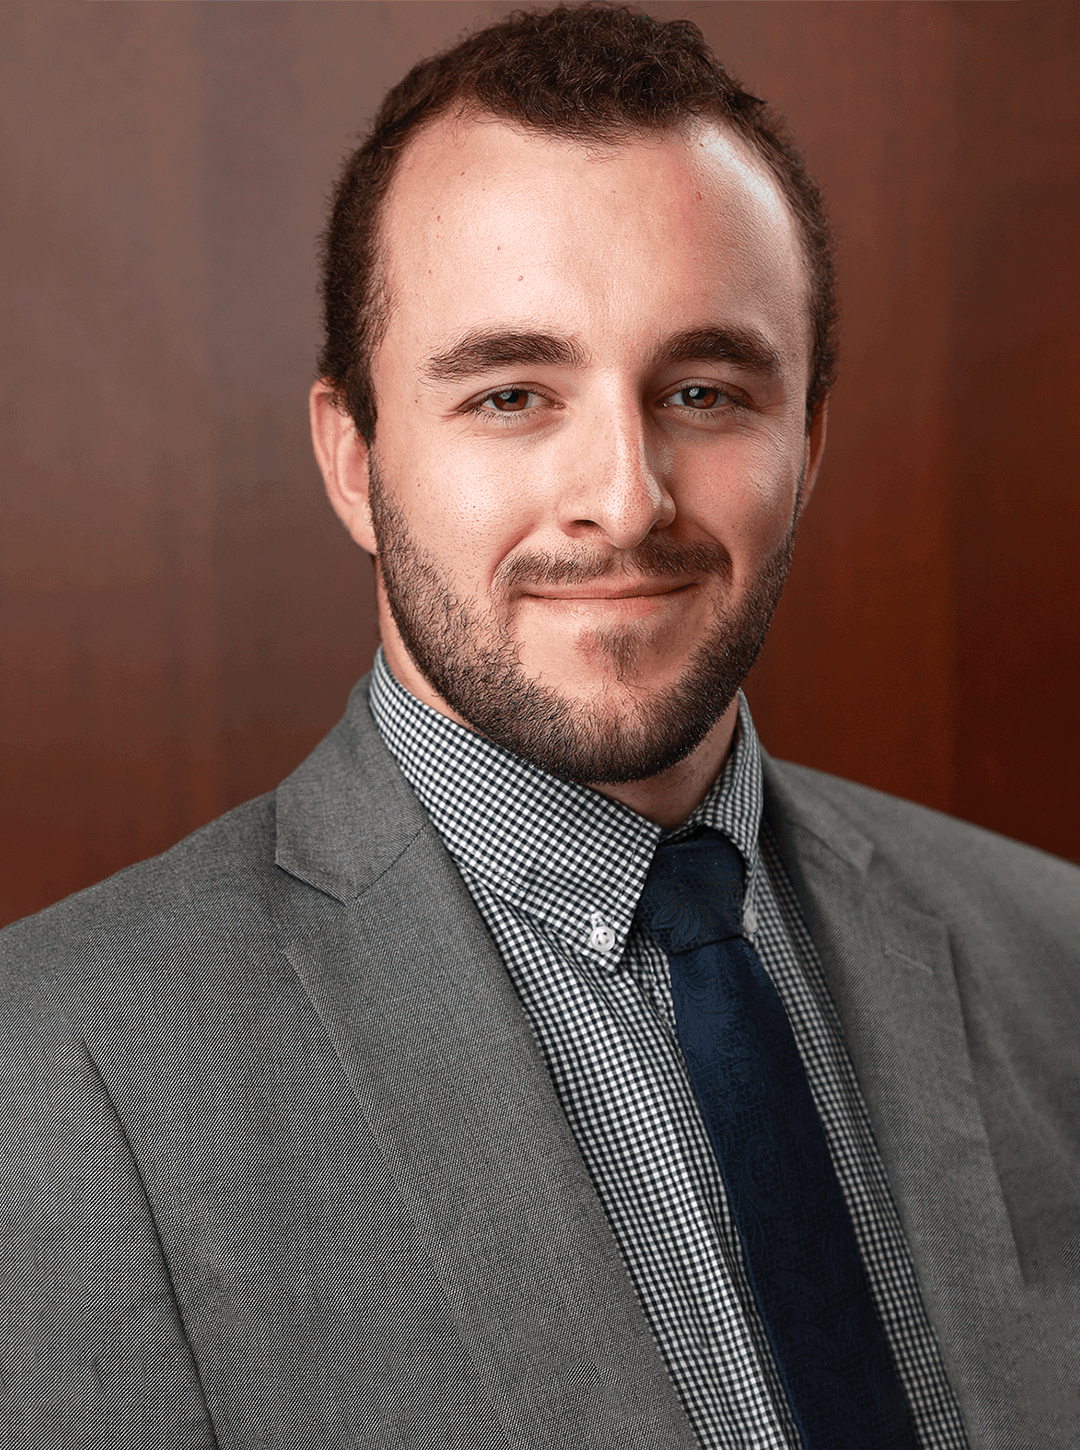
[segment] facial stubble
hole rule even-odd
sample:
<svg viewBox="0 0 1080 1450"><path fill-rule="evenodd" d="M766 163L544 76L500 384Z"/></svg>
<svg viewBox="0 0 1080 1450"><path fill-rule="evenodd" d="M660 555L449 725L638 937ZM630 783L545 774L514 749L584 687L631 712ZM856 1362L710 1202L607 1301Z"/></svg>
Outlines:
<svg viewBox="0 0 1080 1450"><path fill-rule="evenodd" d="M666 687L634 689L636 665L645 644L641 626L631 623L593 630L583 642L598 666L622 686L616 703L604 695L587 702L572 699L526 675L506 619L494 603L483 613L456 595L437 560L415 540L372 455L369 460L369 497L381 578L392 617L413 662L442 699L480 735L558 777L586 785L624 783L653 777L689 755L729 706L757 658L782 591L794 547L795 519L781 544L755 571L741 600L716 606L710 626L689 654L680 678ZM581 583L625 571L652 577L717 576L722 596L731 596L732 565L728 553L718 544L680 545L657 533L621 556L517 557L495 579L504 593L508 585Z"/></svg>

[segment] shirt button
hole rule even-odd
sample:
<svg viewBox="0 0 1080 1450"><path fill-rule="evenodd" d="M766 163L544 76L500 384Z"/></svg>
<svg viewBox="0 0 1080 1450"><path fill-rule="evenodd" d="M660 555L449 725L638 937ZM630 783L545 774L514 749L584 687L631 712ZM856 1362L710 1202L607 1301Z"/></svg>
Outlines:
<svg viewBox="0 0 1080 1450"><path fill-rule="evenodd" d="M614 931L606 924L602 915L594 911L590 915L591 930L588 939L588 945L594 950L605 953L609 952L613 949L616 940Z"/></svg>

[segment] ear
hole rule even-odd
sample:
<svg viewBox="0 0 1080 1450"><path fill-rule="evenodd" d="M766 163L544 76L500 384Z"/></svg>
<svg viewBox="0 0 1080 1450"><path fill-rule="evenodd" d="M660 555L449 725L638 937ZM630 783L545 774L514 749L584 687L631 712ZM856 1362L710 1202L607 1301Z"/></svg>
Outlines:
<svg viewBox="0 0 1080 1450"><path fill-rule="evenodd" d="M799 514L806 506L815 484L824 451L827 429L827 401L822 401L808 431L806 446L806 470L799 498Z"/></svg>
<svg viewBox="0 0 1080 1450"><path fill-rule="evenodd" d="M368 497L369 477L368 469L369 449L357 433L353 419L334 404L332 385L321 379L310 390L309 405L313 447L331 504L353 539L372 555L377 553Z"/></svg>

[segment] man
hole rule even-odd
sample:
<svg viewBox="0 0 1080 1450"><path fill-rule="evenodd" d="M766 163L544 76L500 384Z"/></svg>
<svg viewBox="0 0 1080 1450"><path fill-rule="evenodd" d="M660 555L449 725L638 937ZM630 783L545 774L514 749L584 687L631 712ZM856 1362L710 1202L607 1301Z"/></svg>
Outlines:
<svg viewBox="0 0 1080 1450"><path fill-rule="evenodd" d="M1078 895L1074 868L920 809L764 757L738 689L761 644L820 461L832 364L832 273L822 203L775 118L718 69L692 26L589 6L514 18L417 67L393 92L339 184L325 246L326 345L311 402L315 447L334 509L375 561L383 651L338 728L286 783L174 849L4 934L4 1389L10 1444L371 1447L1062 1446L1077 1441ZM707 940L682 926L717 915Z"/></svg>

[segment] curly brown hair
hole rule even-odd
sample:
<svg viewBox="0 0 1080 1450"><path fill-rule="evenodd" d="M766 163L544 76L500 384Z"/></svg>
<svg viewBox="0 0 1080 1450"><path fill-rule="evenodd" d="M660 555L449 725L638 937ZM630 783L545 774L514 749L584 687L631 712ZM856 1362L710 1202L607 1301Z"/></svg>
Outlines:
<svg viewBox="0 0 1080 1450"><path fill-rule="evenodd" d="M361 437L371 445L377 414L370 367L389 317L390 304L379 256L381 209L405 145L420 128L449 111L489 115L578 141L609 144L703 118L724 124L746 140L769 168L799 227L810 280L812 347L806 406L808 427L827 395L835 374L837 317L832 237L821 192L810 176L781 116L739 85L713 55L697 26L684 19L664 23L626 7L590 3L535 12L520 11L418 64L387 94L362 145L350 155L334 190L329 224L321 239L325 342L318 361L319 376L332 385L336 404L350 414Z"/></svg>

